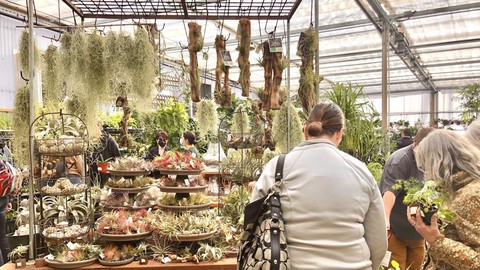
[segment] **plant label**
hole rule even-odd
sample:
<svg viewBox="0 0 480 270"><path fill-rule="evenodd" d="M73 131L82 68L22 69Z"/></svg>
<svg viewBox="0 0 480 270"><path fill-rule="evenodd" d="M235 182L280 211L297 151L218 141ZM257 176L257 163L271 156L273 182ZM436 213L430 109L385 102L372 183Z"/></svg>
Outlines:
<svg viewBox="0 0 480 270"><path fill-rule="evenodd" d="M381 262L381 266L388 267L390 263L391 256L391 252L389 251L387 251L384 257Z"/></svg>
<svg viewBox="0 0 480 270"><path fill-rule="evenodd" d="M267 41L269 42L270 52L273 53L282 52L282 42L281 38L271 38Z"/></svg>
<svg viewBox="0 0 480 270"><path fill-rule="evenodd" d="M225 66L230 67L234 65L233 62L232 58L229 51L226 50L222 50L221 53L222 58L224 65Z"/></svg>
<svg viewBox="0 0 480 270"><path fill-rule="evenodd" d="M417 206L411 206L410 209L410 214L411 216L415 216L418 208Z"/></svg>

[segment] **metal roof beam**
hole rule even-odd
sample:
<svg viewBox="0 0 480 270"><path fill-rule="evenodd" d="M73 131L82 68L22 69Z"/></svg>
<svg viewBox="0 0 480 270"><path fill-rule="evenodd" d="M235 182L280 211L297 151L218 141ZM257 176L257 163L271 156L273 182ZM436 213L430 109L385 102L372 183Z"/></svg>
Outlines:
<svg viewBox="0 0 480 270"><path fill-rule="evenodd" d="M418 61L418 56L412 52L408 44L411 44L404 35L399 30L397 26L393 23L391 19L381 5L377 0L367 0L369 7L375 12L369 12L360 0L356 0L356 2L365 14L375 26L380 33L381 33L384 26L383 24L387 24L394 39L390 41L390 46L423 85L427 89L436 93L438 91L432 81L431 77ZM376 20L373 16L377 16Z"/></svg>
<svg viewBox="0 0 480 270"><path fill-rule="evenodd" d="M84 18L84 14L83 13L76 5L71 2L71 0L62 0L63 2L82 18Z"/></svg>

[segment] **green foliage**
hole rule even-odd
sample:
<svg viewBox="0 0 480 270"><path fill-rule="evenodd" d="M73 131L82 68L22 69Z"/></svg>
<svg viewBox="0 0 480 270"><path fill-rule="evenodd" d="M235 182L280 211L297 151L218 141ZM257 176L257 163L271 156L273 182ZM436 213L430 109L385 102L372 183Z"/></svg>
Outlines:
<svg viewBox="0 0 480 270"><path fill-rule="evenodd" d="M202 99L197 104L196 117L197 123L198 121L199 135L203 137L210 133L216 134L218 127L218 114L216 110L214 100Z"/></svg>
<svg viewBox="0 0 480 270"><path fill-rule="evenodd" d="M0 130L8 130L12 128L12 114L10 113L4 112L0 112Z"/></svg>
<svg viewBox="0 0 480 270"><path fill-rule="evenodd" d="M290 105L290 121L289 123L288 110L288 104L284 103L273 119L272 135L274 140L276 144L280 149L282 153L287 153L295 146L301 143L303 139L302 124L296 108L292 105ZM290 150L288 147L288 141L290 138Z"/></svg>
<svg viewBox="0 0 480 270"><path fill-rule="evenodd" d="M372 162L367 164L367 167L374 177L378 185L380 182L383 169L383 167L380 163L376 162Z"/></svg>
<svg viewBox="0 0 480 270"><path fill-rule="evenodd" d="M363 86L355 85L349 83L346 85L342 83L331 84L332 89L325 92L323 98L328 99L337 104L342 110L345 116L345 135L339 147L342 150L367 163L380 161L381 157L380 147L383 142L383 135L381 129L381 124L378 113L371 102L367 101L367 98L363 90Z"/></svg>
<svg viewBox="0 0 480 270"><path fill-rule="evenodd" d="M264 165L262 158L262 156L259 156L250 149L241 149L235 150L230 148L226 158L222 160L220 165L220 169L222 173L229 176L235 182L239 183L251 181L256 180L261 173Z"/></svg>
<svg viewBox="0 0 480 270"><path fill-rule="evenodd" d="M29 136L28 138L30 124L29 120L30 110L30 94L29 89L26 85L25 87L19 88L16 93L14 103L14 108L12 118L14 124L13 127L13 135L12 144L13 142L12 150L16 165L19 167L21 167L29 165L29 159L30 161L29 152Z"/></svg>
<svg viewBox="0 0 480 270"><path fill-rule="evenodd" d="M29 33L26 29L22 33L20 40L19 49L19 53L21 69L25 77L30 73L29 70L29 57L30 53L29 48ZM36 67L40 61L40 54L38 49L34 41L34 66Z"/></svg>
<svg viewBox="0 0 480 270"><path fill-rule="evenodd" d="M57 47L53 45L49 45L43 56L44 60L44 65L42 78L43 80L43 98L46 104L58 103L63 100L62 81L60 75L60 56L59 51Z"/></svg>
<svg viewBox="0 0 480 270"><path fill-rule="evenodd" d="M138 113L138 126L144 129L143 137L147 140L145 143L155 144L155 140L156 132L162 130L168 133L169 139L168 146L175 148L179 146L179 139L181 135L187 128L189 119L184 105L178 102L174 102L170 100L159 104L159 108L155 111Z"/></svg>
<svg viewBox="0 0 480 270"><path fill-rule="evenodd" d="M234 185L231 190L229 194L224 195L221 199L223 203L222 215L226 220L227 222L235 227L240 224L243 225L244 221L244 213L245 205L249 203L249 199L251 195L247 188L246 188L241 185L240 186Z"/></svg>
<svg viewBox="0 0 480 270"><path fill-rule="evenodd" d="M453 99L460 102L460 105L463 110L460 116L462 120L468 124L479 118L480 110L480 87L478 83L473 83L455 91L459 95Z"/></svg>
<svg viewBox="0 0 480 270"><path fill-rule="evenodd" d="M102 123L102 126L110 127L119 129L118 128L120 127L120 122L122 118L123 114L123 112L118 111L113 113L109 113L103 112L99 113L99 117ZM133 117L130 117L127 123L129 127L137 127L138 124L136 119L132 116Z"/></svg>

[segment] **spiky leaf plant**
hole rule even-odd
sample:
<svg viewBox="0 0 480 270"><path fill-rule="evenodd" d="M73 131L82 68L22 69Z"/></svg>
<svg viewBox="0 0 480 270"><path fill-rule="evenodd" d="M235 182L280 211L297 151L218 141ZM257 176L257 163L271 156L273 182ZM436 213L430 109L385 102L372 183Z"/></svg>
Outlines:
<svg viewBox="0 0 480 270"><path fill-rule="evenodd" d="M290 118L288 115L288 104L284 102L278 112L273 119L273 123L272 134L277 146L279 147L282 153L286 153L290 151L293 147L297 145L303 140L302 125L301 121L296 108L292 105L290 105ZM288 146L288 137L290 137L290 149Z"/></svg>
<svg viewBox="0 0 480 270"><path fill-rule="evenodd" d="M60 60L60 56L58 48L54 45L50 45L45 52L43 58L44 58L43 81L43 99L46 104L55 104L60 102L63 100L62 81L59 72L60 72L60 68L59 64Z"/></svg>
<svg viewBox="0 0 480 270"><path fill-rule="evenodd" d="M216 110L214 101L209 99L203 99L197 103L196 118L198 124L200 136L202 137L206 136L209 132L216 133L218 126L218 114Z"/></svg>

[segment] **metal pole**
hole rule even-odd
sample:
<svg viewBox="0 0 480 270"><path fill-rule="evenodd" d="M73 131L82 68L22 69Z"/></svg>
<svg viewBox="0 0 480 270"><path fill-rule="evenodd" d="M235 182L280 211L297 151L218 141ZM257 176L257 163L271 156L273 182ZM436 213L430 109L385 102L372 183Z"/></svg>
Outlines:
<svg viewBox="0 0 480 270"><path fill-rule="evenodd" d="M388 124L388 59L389 37L389 27L386 21L384 20L382 30L382 131L384 136L383 145L384 150L387 146L388 138L387 130Z"/></svg>
<svg viewBox="0 0 480 270"><path fill-rule="evenodd" d="M435 119L437 118L437 113L436 113L438 109L436 106L437 102L438 94L434 92L431 92L430 95L430 111L429 126L432 127Z"/></svg>
<svg viewBox="0 0 480 270"><path fill-rule="evenodd" d="M315 54L315 79L316 77L315 84L316 99L317 103L318 103L320 99L319 86L320 71L319 70L319 50L320 46L319 43L321 42L318 42ZM318 41L319 39L319 1L317 0L312 0L310 1L315 1L315 31L317 38Z"/></svg>
<svg viewBox="0 0 480 270"><path fill-rule="evenodd" d="M30 108L29 115L29 121L30 127L35 117L34 110L35 112L34 103L35 99L34 95L36 83L35 83L34 54L34 46L33 23L33 0L28 0L28 17L29 39L29 90L30 94L29 103L30 101L29 108ZM34 260L35 242L35 223L34 190L34 175L33 140L33 136L31 131L29 137L30 166L29 177L29 260Z"/></svg>
<svg viewBox="0 0 480 270"><path fill-rule="evenodd" d="M290 63L290 33L290 20L287 20L287 63L288 61L287 70L287 83L286 87L287 99L287 106L288 104L287 111L287 149L290 150L291 148L291 114L292 112L290 110L291 106L290 87L290 70L291 72Z"/></svg>

